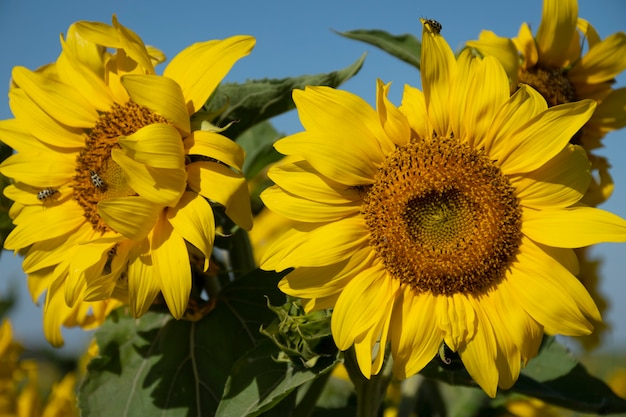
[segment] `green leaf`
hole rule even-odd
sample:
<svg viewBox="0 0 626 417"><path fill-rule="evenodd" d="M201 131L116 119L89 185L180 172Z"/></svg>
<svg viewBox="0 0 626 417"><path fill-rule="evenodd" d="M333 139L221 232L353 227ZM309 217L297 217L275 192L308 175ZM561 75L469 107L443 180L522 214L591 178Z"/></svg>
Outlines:
<svg viewBox="0 0 626 417"><path fill-rule="evenodd" d="M582 364L563 346L553 337L546 337L537 356L529 361L527 367L523 369L518 380L510 390L500 392L504 394L517 393L537 398L549 403L573 410L601 414L626 412L626 400L619 397L601 380L589 374ZM431 361L421 372L424 376L437 379L453 385L477 386L465 369L447 370L443 369L436 361Z"/></svg>
<svg viewBox="0 0 626 417"><path fill-rule="evenodd" d="M165 415L171 417L194 415L210 416L215 414L232 366L241 357L266 338L259 333L259 328L272 322L276 315L267 308L267 296L273 304L284 304L285 298L276 287L280 274L261 271L257 269L225 287L218 297L215 309L202 319L196 322L174 320L168 313L151 311L137 320L130 317L125 308L114 311L95 334L101 355L90 362L86 376L79 392L79 404L83 416Z"/></svg>
<svg viewBox="0 0 626 417"><path fill-rule="evenodd" d="M274 360L280 351L269 338L245 355L234 365L226 386L222 400L218 406L217 415L221 417L252 417L269 410L299 387L314 380L331 371L338 362L337 356L332 360L319 361L314 368L299 367L293 364Z"/></svg>
<svg viewBox="0 0 626 417"><path fill-rule="evenodd" d="M295 108L292 98L292 89L302 89L308 85L320 85L337 87L357 73L362 66L366 55L362 55L355 63L341 70L328 73L313 75L306 75L281 79L272 79L252 80L242 84L236 83L225 83L220 85L206 103L203 110L195 114L192 119L192 123L199 118L219 112L219 116L211 122L217 126L225 126L232 122L235 122L221 133L233 139L252 126Z"/></svg>
<svg viewBox="0 0 626 417"><path fill-rule="evenodd" d="M377 47L397 58L413 66L419 70L421 57L421 43L416 37L411 34L396 35L392 35L385 31L379 30L355 30L344 32L335 32L342 36L367 43Z"/></svg>
<svg viewBox="0 0 626 417"><path fill-rule="evenodd" d="M276 151L273 147L274 142L284 135L278 132L268 121L264 121L247 130L237 138L237 143L244 149L246 156L243 167L243 171L247 180L255 178L268 165L279 160L283 155Z"/></svg>
<svg viewBox="0 0 626 417"><path fill-rule="evenodd" d="M566 348L557 342L554 337L544 339L540 356L530 361L511 391L538 398L546 402L579 411L602 414L626 412L626 400L619 397L601 380L591 375L587 371L569 352Z"/></svg>

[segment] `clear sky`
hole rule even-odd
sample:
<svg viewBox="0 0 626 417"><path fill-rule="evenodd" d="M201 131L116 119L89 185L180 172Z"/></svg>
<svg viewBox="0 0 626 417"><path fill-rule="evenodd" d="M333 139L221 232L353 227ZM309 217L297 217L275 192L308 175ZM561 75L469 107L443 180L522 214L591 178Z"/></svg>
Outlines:
<svg viewBox="0 0 626 417"><path fill-rule="evenodd" d="M85 0L0 0L0 97L0 119L11 118L7 94L12 67L20 65L32 69L55 60L60 51L59 37L73 21L94 20L110 23L112 14L116 14L120 22L137 32L145 42L162 50L170 59L185 47L195 42L243 34L255 35L257 44L252 54L237 63L225 80L242 82L247 79L276 78L332 71L350 65L365 51L368 55L361 73L341 87L374 103L376 77L393 84L390 98L398 105L404 83L419 86L419 73L413 68L365 44L338 36L332 30L381 29L394 34L412 33L421 37L420 17L437 19L443 26L442 33L455 50L465 41L477 38L481 29L489 29L502 36L515 37L522 22L528 22L535 30L540 22L542 1L462 0L323 0L309 1L287 0L230 0L226 1L118 0L99 1ZM611 307L605 317L614 330L606 340L608 347L626 347L626 304L622 300L626 292L626 245L603 244L593 251L604 259L601 291L610 299ZM0 259L0 297L12 289L19 293L19 303L12 316L17 336L29 344L43 343L40 308L35 307L26 293L26 281L20 266L21 260L4 251ZM626 31L626 3L622 0L579 0L579 15L592 23L603 38L617 31ZM626 129L607 136L603 153L610 156L617 191L603 207L626 218ZM275 119L276 128L288 134L301 130L296 114L292 113ZM65 332L68 345L64 350L70 353L81 347L86 340L81 331ZM620 75L616 86L626 87L626 75Z"/></svg>

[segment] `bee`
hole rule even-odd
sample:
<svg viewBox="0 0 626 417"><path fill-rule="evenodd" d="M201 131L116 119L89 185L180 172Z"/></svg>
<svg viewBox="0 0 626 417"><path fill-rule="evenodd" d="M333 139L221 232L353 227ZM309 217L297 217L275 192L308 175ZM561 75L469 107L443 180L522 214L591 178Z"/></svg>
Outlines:
<svg viewBox="0 0 626 417"><path fill-rule="evenodd" d="M442 29L442 25L437 21L433 19L427 19L423 20L423 23L428 24L432 30L435 34L439 34L440 33Z"/></svg>
<svg viewBox="0 0 626 417"><path fill-rule="evenodd" d="M98 173L93 170L89 170L91 180L95 188L100 189L104 188L105 184L101 177L98 174Z"/></svg>
<svg viewBox="0 0 626 417"><path fill-rule="evenodd" d="M40 201L44 201L49 199L53 196L60 192L59 191L54 189L46 188L47 189L40 190L37 195L37 199Z"/></svg>

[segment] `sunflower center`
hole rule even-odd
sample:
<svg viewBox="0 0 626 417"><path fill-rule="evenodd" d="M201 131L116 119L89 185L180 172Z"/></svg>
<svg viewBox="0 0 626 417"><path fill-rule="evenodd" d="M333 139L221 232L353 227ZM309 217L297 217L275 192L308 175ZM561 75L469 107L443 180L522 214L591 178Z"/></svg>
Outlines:
<svg viewBox="0 0 626 417"><path fill-rule="evenodd" d="M545 67L537 65L527 70L521 71L520 76L520 82L527 84L537 90L546 100L549 107L561 104L572 102L577 100L576 94L574 86L567 77L564 69L557 67Z"/></svg>
<svg viewBox="0 0 626 417"><path fill-rule="evenodd" d="M421 292L429 291L437 295L449 295L460 292L475 294L481 293L502 280L521 243L521 210L510 182L484 153L454 139L438 137L419 141L398 149L388 156L364 198L362 209L371 237L370 244L391 276Z"/></svg>
<svg viewBox="0 0 626 417"><path fill-rule="evenodd" d="M155 123L167 123L166 119L150 110L131 101L123 105L115 104L110 111L102 113L99 119L88 135L84 147L77 156L75 174L72 184L74 198L84 210L84 216L92 225L93 229L102 233L111 230L97 213L97 204L104 199L136 195L134 191L130 188L121 167L111 159L111 150L120 148L118 141L118 137L131 135L143 127Z"/></svg>

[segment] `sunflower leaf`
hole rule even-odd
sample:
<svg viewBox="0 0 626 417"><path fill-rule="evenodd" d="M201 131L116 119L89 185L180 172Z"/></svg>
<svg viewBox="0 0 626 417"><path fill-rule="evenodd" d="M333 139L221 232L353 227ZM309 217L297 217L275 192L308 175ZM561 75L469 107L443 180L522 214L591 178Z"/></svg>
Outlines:
<svg viewBox="0 0 626 417"><path fill-rule="evenodd" d="M219 297L214 310L197 322L182 320L176 321L166 312L150 311L139 319L132 318L124 308L113 312L95 334L100 354L89 364L87 373L79 392L79 405L84 416L134 415L158 415L165 414L169 416L214 415L233 364L267 337L259 334L259 328L272 322L276 315L267 308L267 296L272 304L282 304L286 300L276 287L281 275L261 271L257 269L224 288Z"/></svg>
<svg viewBox="0 0 626 417"><path fill-rule="evenodd" d="M354 30L345 32L335 32L338 34L345 37L367 43L377 47L397 58L415 67L419 70L421 57L421 43L416 37L411 34L394 35L382 30Z"/></svg>
<svg viewBox="0 0 626 417"><path fill-rule="evenodd" d="M365 58L365 54L355 62L342 70L314 75L305 75L280 79L271 79L251 80L243 84L235 83L225 83L220 85L208 100L203 109L192 117L192 124L197 123L197 119L201 119L207 115L218 116L211 122L217 126L226 126L231 122L235 122L221 133L233 139L237 138L242 132L259 123L286 112L295 108L291 95L293 89L302 89L308 85L320 85L337 87L357 73L361 68Z"/></svg>
<svg viewBox="0 0 626 417"><path fill-rule="evenodd" d="M619 397L601 380L591 375L579 361L562 345L553 337L546 337L537 356L531 359L512 388L501 392L506 395L515 393L537 398L547 403L582 412L605 414L626 412L626 400ZM438 365L436 361L432 361L420 372L427 377L437 379L452 385L477 386L464 368L447 370Z"/></svg>
<svg viewBox="0 0 626 417"><path fill-rule="evenodd" d="M555 338L551 337L545 339L540 352L536 358L530 361L511 391L538 398L546 402L582 412L605 414L626 412L626 400L619 397L601 380L591 375L569 352L565 347L557 342Z"/></svg>
<svg viewBox="0 0 626 417"><path fill-rule="evenodd" d="M274 360L280 352L275 344L268 338L237 361L233 367L225 388L224 395L218 407L217 415L228 416L243 416L252 417L271 409L273 415L286 415L283 408L287 406L296 406L291 397L286 403L274 408L277 404L295 392L297 388L320 377L333 369L337 361L319 361L314 368L308 368Z"/></svg>

